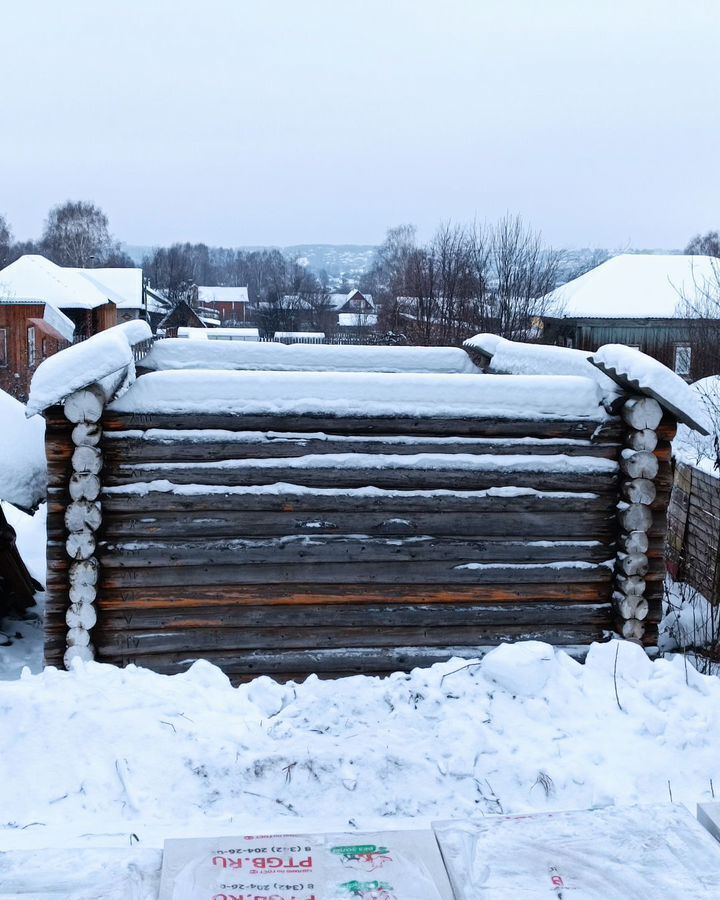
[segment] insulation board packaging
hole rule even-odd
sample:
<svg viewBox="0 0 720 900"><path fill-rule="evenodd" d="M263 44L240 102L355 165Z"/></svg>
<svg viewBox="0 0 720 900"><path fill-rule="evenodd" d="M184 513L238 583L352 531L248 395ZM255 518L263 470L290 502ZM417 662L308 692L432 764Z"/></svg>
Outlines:
<svg viewBox="0 0 720 900"><path fill-rule="evenodd" d="M437 843L431 830L401 832L270 835L219 838L166 840L159 900L454 900Z"/></svg>
<svg viewBox="0 0 720 900"><path fill-rule="evenodd" d="M627 900L640 897L686 900L717 900L720 896L720 847L683 806L667 804L521 816L492 816L476 821L452 821L433 824L457 900L528 900L532 898L556 898L560 900Z"/></svg>

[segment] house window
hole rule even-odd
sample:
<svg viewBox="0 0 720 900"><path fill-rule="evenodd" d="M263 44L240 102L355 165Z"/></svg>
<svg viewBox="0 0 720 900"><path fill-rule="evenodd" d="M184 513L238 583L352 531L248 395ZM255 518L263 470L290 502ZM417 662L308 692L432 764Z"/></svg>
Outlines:
<svg viewBox="0 0 720 900"><path fill-rule="evenodd" d="M42 338L42 355L43 359L47 358L49 354L49 342L47 338Z"/></svg>
<svg viewBox="0 0 720 900"><path fill-rule="evenodd" d="M27 340L28 362L28 366L31 368L35 367L36 363L36 350L35 331L33 326L29 326L27 330Z"/></svg>
<svg viewBox="0 0 720 900"><path fill-rule="evenodd" d="M7 328L0 328L0 368L5 368L8 366L7 343Z"/></svg>
<svg viewBox="0 0 720 900"><path fill-rule="evenodd" d="M675 345L674 369L677 374L683 376L690 376L692 350L689 345Z"/></svg>

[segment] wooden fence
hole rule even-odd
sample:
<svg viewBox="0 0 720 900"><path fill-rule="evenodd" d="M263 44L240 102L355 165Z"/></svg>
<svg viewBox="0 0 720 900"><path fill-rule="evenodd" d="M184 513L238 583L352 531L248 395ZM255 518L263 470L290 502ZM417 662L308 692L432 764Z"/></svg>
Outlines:
<svg viewBox="0 0 720 900"><path fill-rule="evenodd" d="M668 513L667 556L668 571L675 580L686 582L701 593L713 604L720 600L720 479L697 468L683 463L677 463Z"/></svg>

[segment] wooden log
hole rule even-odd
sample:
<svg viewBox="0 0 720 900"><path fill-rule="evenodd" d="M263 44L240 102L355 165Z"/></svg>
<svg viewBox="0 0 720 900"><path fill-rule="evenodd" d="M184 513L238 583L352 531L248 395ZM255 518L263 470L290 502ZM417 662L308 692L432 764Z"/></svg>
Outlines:
<svg viewBox="0 0 720 900"><path fill-rule="evenodd" d="M96 586L80 582L72 585L69 589L69 600L71 604L82 604L87 605L95 602L97 595Z"/></svg>
<svg viewBox="0 0 720 900"><path fill-rule="evenodd" d="M550 420L524 420L493 418L452 418L400 416L368 417L317 416L312 414L292 415L173 414L121 413L106 410L103 419L103 428L108 431L157 429L255 431L319 432L333 434L370 435L424 435L502 437L527 437L592 439L601 428L602 440L619 440L624 431L618 421L601 421L595 417L589 417L587 421Z"/></svg>
<svg viewBox="0 0 720 900"><path fill-rule="evenodd" d="M142 665L161 673L173 674L185 671L197 659L205 659L227 671L260 674L273 674L285 671L297 673L343 672L358 674L407 670L420 666L427 666L456 657L475 660L489 651L489 646L462 646L446 647L362 648L338 648L311 650L304 649L268 651L246 650L229 653L223 650L198 653L194 651L145 654L129 651L103 655L103 661L124 665L133 664ZM554 634L550 631L543 639L549 643L554 643Z"/></svg>
<svg viewBox="0 0 720 900"><path fill-rule="evenodd" d="M616 493L618 476L613 472L532 471L510 466L506 469L484 468L479 460L477 468L467 469L448 467L359 467L337 468L331 464L290 468L283 466L232 466L192 464L186 466L154 464L121 466L104 470L103 481L106 486L128 485L138 482L169 481L175 484L202 484L216 487L255 486L288 483L308 487L339 489L371 486L382 489L401 490L481 490L500 487L532 488L541 491ZM658 461L650 454L656 467Z"/></svg>
<svg viewBox="0 0 720 900"><path fill-rule="evenodd" d="M569 604L582 603L610 602L612 582L577 582L568 578L565 582L525 584L514 582L466 586L462 585L412 584L332 584L300 583L291 585L253 584L153 586L113 588L103 583L99 605L103 611L114 610L125 612L132 610L170 607L178 611L198 607L225 606L229 603L243 607L262 605L301 607L320 604L326 607L350 604L461 604L468 603L485 604L527 602L536 603L558 601Z"/></svg>
<svg viewBox="0 0 720 900"><path fill-rule="evenodd" d="M93 557L80 561L70 564L68 577L70 588L82 585L94 586L97 584L99 567L97 559Z"/></svg>
<svg viewBox="0 0 720 900"><path fill-rule="evenodd" d="M653 517L649 508L643 504L634 503L630 504L620 504L618 513L618 517L623 529L628 532L635 531L648 531L653 521Z"/></svg>
<svg viewBox="0 0 720 900"><path fill-rule="evenodd" d="M304 565L392 563L452 563L457 565L477 563L546 564L567 561L603 563L613 555L613 551L601 542L509 541L455 540L451 538L379 538L360 535L318 535L311 538L300 536L285 538L155 541L138 541L100 546L98 557L103 569L126 568L140 569L173 565L181 568L193 566L233 565L238 568L238 577L242 578L241 567L248 566ZM94 549L94 541L86 556L72 558L87 558Z"/></svg>
<svg viewBox="0 0 720 900"><path fill-rule="evenodd" d="M99 527L102 520L101 507L99 502L95 501L80 500L72 503L68 506L65 513L64 522L65 526L69 532L76 532L88 529L95 532Z"/></svg>
<svg viewBox="0 0 720 900"><path fill-rule="evenodd" d="M87 560L92 557L95 551L96 545L94 533L90 529L86 528L81 531L71 532L68 536L66 542L66 550L68 557L72 560Z"/></svg>
<svg viewBox="0 0 720 900"><path fill-rule="evenodd" d="M67 647L78 647L89 646L90 642L90 636L88 630L82 627L74 627L67 630Z"/></svg>
<svg viewBox="0 0 720 900"><path fill-rule="evenodd" d="M622 472L632 479L645 479L652 480L657 476L659 465L658 459L655 454L649 451L635 451L627 449L621 453L620 466Z"/></svg>
<svg viewBox="0 0 720 900"><path fill-rule="evenodd" d="M99 443L102 436L102 429L99 423L81 421L75 425L72 431L72 441L75 446L96 447Z"/></svg>
<svg viewBox="0 0 720 900"><path fill-rule="evenodd" d="M410 455L422 453L517 455L557 455L617 459L622 448L618 442L595 442L589 440L528 438L419 437L391 435L365 437L275 432L191 432L192 439L173 439L171 430L154 431L106 432L103 441L103 452L110 466L121 463L176 462L243 459L295 458L311 455L348 453Z"/></svg>
<svg viewBox="0 0 720 900"><path fill-rule="evenodd" d="M649 609L649 603L647 599L641 596L632 594L628 595L616 594L615 607L623 619L635 619L639 621L643 620L647 617Z"/></svg>
<svg viewBox="0 0 720 900"><path fill-rule="evenodd" d="M110 543L142 535L151 540L235 537L233 536L263 537L301 535L315 536L344 533L399 537L415 535L451 536L459 538L470 536L488 539L507 537L519 540L565 540L590 538L608 542L613 540L616 527L614 510L606 500L603 508L597 511L558 512L554 505L546 511L492 512L473 511L415 512L388 509L375 512L346 512L343 499L337 502L335 511L303 512L282 511L274 512L192 510L184 511L159 509L164 500L158 496L157 504L159 511L108 512L108 502L103 500L103 524L105 536Z"/></svg>
<svg viewBox="0 0 720 900"><path fill-rule="evenodd" d="M92 501L97 499L100 493L101 486L99 478L96 474L86 473L74 473L71 477L69 482L68 489L72 500L87 500Z"/></svg>
<svg viewBox="0 0 720 900"><path fill-rule="evenodd" d="M621 482L621 494L629 503L638 503L650 506L655 500L657 496L656 488L653 481L645 478L634 478L631 480Z"/></svg>
<svg viewBox="0 0 720 900"><path fill-rule="evenodd" d="M146 607L110 605L102 600L102 634L107 636L132 630L165 630L241 628L312 628L381 626L390 629L401 627L484 626L530 624L579 626L591 624L609 628L613 609L609 603L521 602L498 604L456 603L405 604L349 603L330 605L319 604L298 606L294 604L246 606L235 604L184 606L169 602L165 607Z"/></svg>
<svg viewBox="0 0 720 900"><path fill-rule="evenodd" d="M138 588L143 590L154 586L264 584L293 584L311 582L322 584L352 583L359 584L385 583L424 584L474 584L479 587L488 584L527 583L550 583L561 581L610 583L610 572L607 566L590 563L579 563L559 568L556 563L523 566L498 564L483 568L463 567L447 562L417 562L410 566L406 563L368 563L361 566L352 563L304 564L289 565L279 562L273 566L261 565L234 566L230 565L175 566L144 568L103 568L103 588Z"/></svg>
<svg viewBox="0 0 720 900"><path fill-rule="evenodd" d="M622 532L619 541L619 546L626 554L647 554L650 544L647 533L642 531Z"/></svg>
<svg viewBox="0 0 720 900"><path fill-rule="evenodd" d="M623 637L632 640L641 640L645 632L645 627L643 622L635 618L631 618L622 622L621 631Z"/></svg>
<svg viewBox="0 0 720 900"><path fill-rule="evenodd" d="M524 514L544 513L554 514L592 512L607 513L614 510L615 499L588 490L575 494L548 492L535 493L532 489L517 493L473 491L458 493L440 491L435 493L419 494L402 491L369 492L353 489L340 492L304 491L280 485L272 491L211 491L186 494L163 490L140 492L131 487L102 490L103 515L134 513L145 515L177 513L179 518L188 519L187 513L224 512L236 514L266 512L299 514L334 513L381 513L392 519L405 513L446 515L457 511L465 515L475 513L479 514L510 513L515 514L516 529ZM53 503L55 495L51 490L49 503Z"/></svg>
<svg viewBox="0 0 720 900"><path fill-rule="evenodd" d="M663 417L663 409L657 401L648 397L632 397L626 401L621 414L625 422L638 432L646 429L653 430L657 429Z"/></svg>
<svg viewBox="0 0 720 900"><path fill-rule="evenodd" d="M95 650L91 643L86 645L75 645L68 647L64 654L63 659L66 668L70 669L74 660L78 659L85 662L93 660L95 656Z"/></svg>
<svg viewBox="0 0 720 900"><path fill-rule="evenodd" d="M72 603L66 613L65 621L69 629L84 629L87 633L94 627L97 621L97 615L95 607L92 603L83 602L79 603Z"/></svg>
<svg viewBox="0 0 720 900"><path fill-rule="evenodd" d="M626 576L635 576L642 577L648 573L649 565L648 557L644 554L632 554L618 553L617 565L620 572Z"/></svg>
<svg viewBox="0 0 720 900"><path fill-rule="evenodd" d="M488 642L501 643L522 640L546 640L550 634L555 644L587 643L602 639L603 631L610 627L610 618L606 622L584 626L564 625L545 626L541 623L518 625L486 625L480 621L471 626L393 627L380 626L299 628L295 626L284 628L210 628L182 630L171 628L160 631L125 630L113 633L95 629L94 642L100 659L112 659L116 654L133 653L187 652L192 653L223 650L229 651L305 649L311 651L329 648L393 648L411 646L435 647L475 645ZM70 628L67 639L72 647L89 641L88 631Z"/></svg>
<svg viewBox="0 0 720 900"><path fill-rule="evenodd" d="M66 418L71 422L76 424L81 422L96 423L100 421L106 401L105 394L99 385L93 384L72 394L65 400L64 411Z"/></svg>
<svg viewBox="0 0 720 900"><path fill-rule="evenodd" d="M72 465L75 472L82 473L89 473L97 475L103 467L103 457L101 452L97 447L81 446L75 449L72 458Z"/></svg>
<svg viewBox="0 0 720 900"><path fill-rule="evenodd" d="M657 431L650 429L643 429L638 431L632 430L627 432L626 443L629 448L639 451L648 451L652 452L656 449L658 442L658 435Z"/></svg>

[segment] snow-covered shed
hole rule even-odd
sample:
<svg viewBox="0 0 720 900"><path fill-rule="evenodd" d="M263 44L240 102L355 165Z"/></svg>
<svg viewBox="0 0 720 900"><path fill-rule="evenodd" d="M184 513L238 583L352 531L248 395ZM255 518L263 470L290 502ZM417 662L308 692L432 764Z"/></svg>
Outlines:
<svg viewBox="0 0 720 900"><path fill-rule="evenodd" d="M700 255L646 254L619 254L555 290L545 297L546 309L554 311L543 317L543 341L593 351L607 343L621 343L632 346L657 359L680 375L693 380L716 372L717 354L705 352L702 344L707 335L707 319L716 319L720 292L720 260Z"/></svg>
<svg viewBox="0 0 720 900"><path fill-rule="evenodd" d="M635 351L610 347L595 356L521 345L482 335L463 348L329 346L165 340L156 342L135 377L133 345L145 336L112 330L47 362L33 381L31 411L45 410L50 470L46 661L58 664L78 656L178 673L200 656L212 660L237 681L262 673L284 678L309 673L388 672L455 656L472 658L501 642L535 637L582 656L590 642L618 633L652 648L656 643L662 591L665 512L670 486L670 443L678 416L693 424L682 379Z"/></svg>

